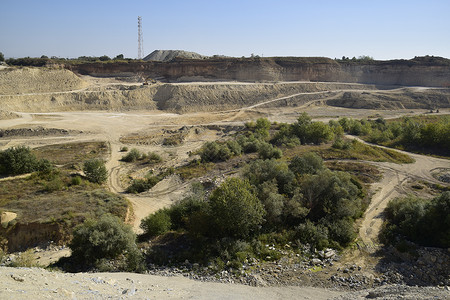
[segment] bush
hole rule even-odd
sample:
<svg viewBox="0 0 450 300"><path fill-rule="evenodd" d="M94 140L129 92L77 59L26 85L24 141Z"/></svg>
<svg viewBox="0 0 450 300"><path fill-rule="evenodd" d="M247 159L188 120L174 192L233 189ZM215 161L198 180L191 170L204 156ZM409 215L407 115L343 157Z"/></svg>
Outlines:
<svg viewBox="0 0 450 300"><path fill-rule="evenodd" d="M162 159L160 155L154 152L150 152L147 157L150 163L158 163L162 161Z"/></svg>
<svg viewBox="0 0 450 300"><path fill-rule="evenodd" d="M134 162L140 159L141 159L142 155L139 150L138 150L134 148L124 156L123 156L121 160L125 162Z"/></svg>
<svg viewBox="0 0 450 300"><path fill-rule="evenodd" d="M310 244L311 248L322 249L328 247L329 243L328 238L328 228L323 225L319 224L315 225L311 221L307 220L305 223L301 224L297 227L297 237L301 242Z"/></svg>
<svg viewBox="0 0 450 300"><path fill-rule="evenodd" d="M383 232L383 236L389 241L395 240L397 234L402 237L425 246L429 246L446 248L450 247L450 192L445 192L431 200L423 199L415 197L397 198L391 201L386 208L386 223Z"/></svg>
<svg viewBox="0 0 450 300"><path fill-rule="evenodd" d="M172 225L170 216L167 209L161 209L154 213L148 216L142 220L140 226L143 230L145 235L152 237L165 233L170 230Z"/></svg>
<svg viewBox="0 0 450 300"><path fill-rule="evenodd" d="M12 267L26 267L28 268L33 267L37 267L38 265L36 261L36 258L33 252L33 249L29 249L19 254L17 258L9 265Z"/></svg>
<svg viewBox="0 0 450 300"><path fill-rule="evenodd" d="M99 159L93 159L84 162L83 169L87 179L92 182L100 184L106 182L107 178L108 178L108 174L104 161Z"/></svg>
<svg viewBox="0 0 450 300"><path fill-rule="evenodd" d="M230 178L223 183L216 189L215 189L210 197L209 201L211 212L211 216L215 225L211 227L213 236L220 237L246 238L255 232L262 223L265 212L263 206L255 194L249 182L238 178Z"/></svg>
<svg viewBox="0 0 450 300"><path fill-rule="evenodd" d="M270 159L272 160L256 160L247 165L244 169L243 173L245 178L247 178L252 185L257 186L261 185L263 182L275 180L279 190L280 194L292 195L293 191L292 185L295 179L295 175L290 171L286 162Z"/></svg>
<svg viewBox="0 0 450 300"><path fill-rule="evenodd" d="M320 156L313 152L309 152L300 157L296 156L290 161L289 168L293 173L302 175L305 174L316 174L324 169L323 161Z"/></svg>
<svg viewBox="0 0 450 300"><path fill-rule="evenodd" d="M136 237L130 226L126 225L116 217L107 213L98 220L87 220L82 224L78 225L73 232L73 238L69 245L72 251L72 258L86 266L94 266L103 259L118 259L123 255L127 261L126 268L130 271L136 270L140 267L141 255L135 243Z"/></svg>
<svg viewBox="0 0 450 300"><path fill-rule="evenodd" d="M80 185L82 182L82 180L80 176L74 176L76 177L72 177L71 181L71 185Z"/></svg>
<svg viewBox="0 0 450 300"><path fill-rule="evenodd" d="M270 159L275 158L273 159L278 159L282 157L282 153L281 149L278 148L273 146L273 145L266 142L262 142L258 150L258 154L261 159Z"/></svg>
<svg viewBox="0 0 450 300"><path fill-rule="evenodd" d="M0 152L0 174L8 176L11 175L17 175L37 171L40 165L38 160L35 156L31 151L29 147L21 146L10 148Z"/></svg>

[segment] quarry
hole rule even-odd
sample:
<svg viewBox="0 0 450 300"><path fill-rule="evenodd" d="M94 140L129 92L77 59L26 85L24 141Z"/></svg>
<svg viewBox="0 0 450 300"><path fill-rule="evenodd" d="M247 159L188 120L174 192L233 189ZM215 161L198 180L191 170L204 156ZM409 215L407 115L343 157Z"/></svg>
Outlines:
<svg viewBox="0 0 450 300"><path fill-rule="evenodd" d="M361 120L364 129L366 124L415 121L437 123L448 129L450 106L450 60L436 57L419 57L409 60L375 61L344 61L325 58L277 57L259 58L199 57L188 58L159 52L154 56L168 60L55 63L40 67L0 66L0 151L25 146L38 158L49 161L53 166L50 174L30 172L0 176L0 245L2 249L0 298L22 298L21 289L29 296L84 299L101 298L168 298L235 299L251 294L253 298L324 299L393 299L400 295L407 299L448 298L450 282L450 253L446 247L424 246L407 240L396 244L379 237L386 227L385 210L393 199L409 196L430 200L449 193L450 155L446 134L433 149L366 139L365 135L341 128L342 132L333 131L334 139L304 142L301 138L277 145L275 139L282 130L294 132L307 113L310 124L344 124L343 119ZM347 178L357 186L363 209L352 224L355 235L344 247L331 243L321 249L275 235L262 235L257 238L265 250L263 258L250 255L242 259L240 267L233 266L233 259L208 264L186 259L176 263L159 262L154 253L172 253L176 247L189 247L189 234L180 229L146 237L142 222L150 215L169 208L195 192L192 187L197 183L203 186L205 198L212 197L220 186L244 175L249 165L263 156L257 152L229 154L229 158L206 161L204 157L205 144L216 142L220 145L257 135L259 124L268 121L265 143L281 149L283 156L266 159L279 163L289 163L309 152L315 152L330 172L348 172ZM75 226L90 218L98 218L111 212L142 237L137 244L146 256L144 273L114 273L114 263L103 262L113 270L96 268L79 272L52 272L35 266L64 270L63 264L57 262L72 255L69 246ZM89 181L82 163L92 159L103 160L108 178L98 185ZM32 268L14 268L11 264L27 252L33 257ZM143 192L130 192L129 187L140 180L148 184L152 178L156 181ZM301 197L307 197L307 188L302 185L310 175L303 177L296 173L292 180L304 189ZM286 188L283 194L280 179L277 186L286 199L300 195ZM123 158L133 150L141 156L129 162ZM336 140L348 146L336 146ZM210 271L222 263L222 269ZM270 214L263 217L269 223Z"/></svg>

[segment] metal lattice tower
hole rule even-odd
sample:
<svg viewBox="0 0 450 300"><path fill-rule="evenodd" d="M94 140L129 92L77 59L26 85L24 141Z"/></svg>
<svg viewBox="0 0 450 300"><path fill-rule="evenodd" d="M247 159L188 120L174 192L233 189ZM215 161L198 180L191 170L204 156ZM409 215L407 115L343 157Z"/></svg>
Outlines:
<svg viewBox="0 0 450 300"><path fill-rule="evenodd" d="M140 16L138 16L138 59L142 59L144 57L142 57L144 52L143 47L143 41L142 24L142 17Z"/></svg>

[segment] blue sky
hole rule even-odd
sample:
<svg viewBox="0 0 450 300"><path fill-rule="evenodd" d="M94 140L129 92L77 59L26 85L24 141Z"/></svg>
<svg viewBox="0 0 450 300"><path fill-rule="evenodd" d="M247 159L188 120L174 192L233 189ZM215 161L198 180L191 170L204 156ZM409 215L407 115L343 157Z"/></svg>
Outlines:
<svg viewBox="0 0 450 300"><path fill-rule="evenodd" d="M43 0L36 1L0 0L0 51L7 57L38 57L42 55L63 57L94 56L123 54L127 57L137 58L137 16L143 16L144 53L148 54L155 49L182 49L208 55L248 56L252 53L265 56L319 56L334 57L368 55L378 59L410 58L423 55L432 55L450 58L450 0L409 1L397 0L322 1L260 0L224 0L118 1L83 0L75 1L61 0L57 1Z"/></svg>

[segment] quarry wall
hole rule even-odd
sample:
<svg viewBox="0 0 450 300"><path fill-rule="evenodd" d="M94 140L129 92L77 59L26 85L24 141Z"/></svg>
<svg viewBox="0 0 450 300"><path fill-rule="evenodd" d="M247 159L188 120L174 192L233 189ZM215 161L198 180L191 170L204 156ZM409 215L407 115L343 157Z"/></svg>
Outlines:
<svg viewBox="0 0 450 300"><path fill-rule="evenodd" d="M327 58L275 58L241 59L217 59L187 60L179 59L169 62L131 62L109 63L92 63L66 66L71 70L80 74L96 76L106 76L124 77L133 75L137 73L141 73L150 78L156 78L170 82L204 80L271 81L317 81L358 83L388 85L422 86L435 87L450 87L450 65L431 65L416 63L409 61L378 61L367 63L338 62Z"/></svg>

